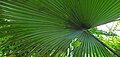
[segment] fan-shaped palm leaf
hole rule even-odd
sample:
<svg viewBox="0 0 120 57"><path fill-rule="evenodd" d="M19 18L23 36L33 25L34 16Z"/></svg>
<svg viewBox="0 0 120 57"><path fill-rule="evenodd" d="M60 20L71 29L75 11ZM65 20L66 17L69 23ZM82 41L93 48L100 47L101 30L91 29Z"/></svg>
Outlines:
<svg viewBox="0 0 120 57"><path fill-rule="evenodd" d="M120 18L120 0L1 0L0 3L0 26L1 24L0 32L0 36L1 38L5 36L14 35L9 40L1 44L2 45L4 45L8 43L14 43L17 47L13 53L12 51L13 54L18 53L17 56L22 55L20 54L27 53L23 55L26 56L30 56L35 54L36 56L37 57L61 57L59 56L63 57L67 54L67 50L70 46L70 44L72 41L72 40L76 39L81 42L81 45L77 47L74 48L73 52L73 56L76 57L113 57L110 52L111 50L113 52L112 50L96 38L90 33L89 33L88 29L105 23L116 20L119 16ZM114 54L115 54L118 56L115 52Z"/></svg>

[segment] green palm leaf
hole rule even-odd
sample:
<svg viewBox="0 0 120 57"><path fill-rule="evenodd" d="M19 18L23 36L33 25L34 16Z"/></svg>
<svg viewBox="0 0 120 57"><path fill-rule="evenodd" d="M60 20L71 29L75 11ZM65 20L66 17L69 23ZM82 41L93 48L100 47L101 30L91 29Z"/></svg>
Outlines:
<svg viewBox="0 0 120 57"><path fill-rule="evenodd" d="M37 57L60 57L65 57L67 53L68 48L70 47L70 42L71 44L72 40L76 39L82 43L73 49L73 56L76 57L114 57L111 54L110 50L98 40L90 33L89 33L88 29L105 23L116 20L119 16L120 18L120 0L1 0L0 3L0 27L1 25L0 32L0 38L7 36L12 35L12 36L9 40L4 42L5 43L1 43L1 46L11 43L15 43L13 44L17 47L16 48L12 54L18 54L15 56L20 56L20 55L28 57L29 56L34 55Z"/></svg>

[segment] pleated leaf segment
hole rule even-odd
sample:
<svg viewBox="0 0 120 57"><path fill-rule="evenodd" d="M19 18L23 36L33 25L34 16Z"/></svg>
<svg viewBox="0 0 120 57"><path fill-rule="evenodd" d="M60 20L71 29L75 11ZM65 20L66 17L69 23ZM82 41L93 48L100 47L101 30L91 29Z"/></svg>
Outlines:
<svg viewBox="0 0 120 57"><path fill-rule="evenodd" d="M120 17L120 0L0 0L0 38L3 38L7 36L11 36L8 40L3 42L4 43L0 43L1 46L0 47L4 48L4 46L10 43L14 43L14 44L16 48L10 53L16 57L20 56L23 57L28 57L32 56L39 57L70 57L71 55L69 54L68 53L68 48L70 48L70 44L72 44L74 48L72 51L72 56L73 57L109 57L120 56L117 54L110 48L100 41L87 30L96 26L104 24L115 20ZM73 39L74 40L77 39L76 41L72 43Z"/></svg>

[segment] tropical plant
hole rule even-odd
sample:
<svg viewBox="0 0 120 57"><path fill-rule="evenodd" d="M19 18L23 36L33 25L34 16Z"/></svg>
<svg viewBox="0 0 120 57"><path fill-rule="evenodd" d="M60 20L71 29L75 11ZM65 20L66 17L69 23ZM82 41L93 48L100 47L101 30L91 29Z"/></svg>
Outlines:
<svg viewBox="0 0 120 57"><path fill-rule="evenodd" d="M119 49L120 45L120 35L118 35L117 36L116 31L119 31L120 21L116 21L111 23L113 24L110 26L105 25L107 26L105 27L109 29L106 31L103 30L105 29L100 30L97 28L96 27L94 28L89 29L89 31L97 37L103 42L111 48L117 53L120 54L120 47Z"/></svg>
<svg viewBox="0 0 120 57"><path fill-rule="evenodd" d="M120 0L0 0L0 38L2 39L8 36L8 39L9 40L0 42L0 48L4 50L5 50L8 48L12 49L9 52L11 53L8 55L6 55L6 51L2 56L21 57L31 57L29 56L36 57L71 57L69 56L78 57L113 57L117 56L120 57L119 55L106 45L97 38L91 33L87 30L96 26L100 25L113 21L118 20L116 19L120 17ZM10 45L14 46L12 47L8 46Z"/></svg>

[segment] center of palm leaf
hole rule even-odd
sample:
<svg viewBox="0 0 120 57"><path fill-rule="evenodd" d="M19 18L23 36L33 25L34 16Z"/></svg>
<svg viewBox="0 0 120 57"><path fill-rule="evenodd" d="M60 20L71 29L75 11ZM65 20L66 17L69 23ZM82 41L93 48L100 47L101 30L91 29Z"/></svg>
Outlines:
<svg viewBox="0 0 120 57"><path fill-rule="evenodd" d="M76 30L88 29L91 28L87 25L83 23L78 23L74 21L70 20L69 20L67 24L67 28L73 29Z"/></svg>

